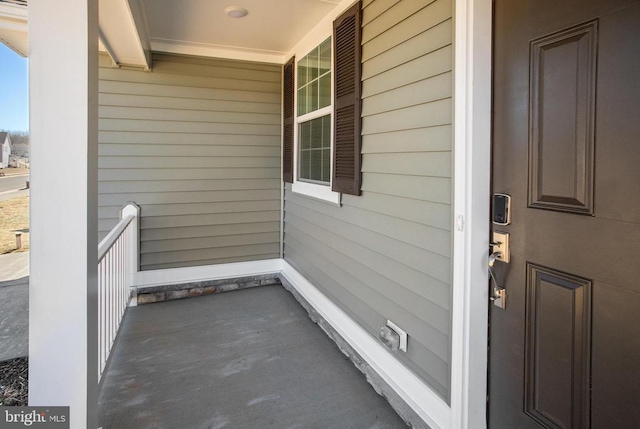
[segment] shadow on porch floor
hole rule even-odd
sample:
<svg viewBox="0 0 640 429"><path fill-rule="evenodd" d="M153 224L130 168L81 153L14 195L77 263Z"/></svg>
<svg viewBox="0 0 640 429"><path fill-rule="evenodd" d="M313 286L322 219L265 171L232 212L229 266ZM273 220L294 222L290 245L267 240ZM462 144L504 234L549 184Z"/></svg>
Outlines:
<svg viewBox="0 0 640 429"><path fill-rule="evenodd" d="M99 402L99 423L104 428L213 428L267 429L304 428L403 428L407 427L386 401L374 391L362 375L317 325L310 320L306 312L288 292L279 285L242 290L197 298L165 302L131 308L126 316L102 390Z"/></svg>

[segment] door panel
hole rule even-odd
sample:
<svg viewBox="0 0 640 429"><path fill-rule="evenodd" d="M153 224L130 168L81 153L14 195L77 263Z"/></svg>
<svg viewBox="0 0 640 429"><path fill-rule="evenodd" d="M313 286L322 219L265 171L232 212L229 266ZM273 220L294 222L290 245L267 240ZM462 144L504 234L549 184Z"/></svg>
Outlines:
<svg viewBox="0 0 640 429"><path fill-rule="evenodd" d="M511 263L497 263L498 277L507 292L506 310L491 306L489 390L489 428L640 428L640 240L640 0L494 0L493 191L512 195L511 224L497 229L510 234Z"/></svg>
<svg viewBox="0 0 640 429"><path fill-rule="evenodd" d="M589 214L593 214L593 144L595 136L595 93L597 21L592 21L577 27L573 27L530 42L530 113L529 196L529 206L548 209Z"/></svg>
<svg viewBox="0 0 640 429"><path fill-rule="evenodd" d="M525 413L546 427L555 428L585 428L586 424L585 418L589 410L589 377L591 354L591 281L532 264L527 264L527 315L525 341Z"/></svg>

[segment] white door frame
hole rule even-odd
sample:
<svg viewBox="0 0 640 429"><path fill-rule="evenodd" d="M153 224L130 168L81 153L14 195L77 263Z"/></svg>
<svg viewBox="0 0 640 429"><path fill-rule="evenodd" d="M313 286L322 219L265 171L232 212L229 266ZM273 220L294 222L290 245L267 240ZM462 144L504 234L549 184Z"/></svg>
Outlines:
<svg viewBox="0 0 640 429"><path fill-rule="evenodd" d="M455 0L454 73L454 234L452 333L451 377L451 404L452 428L486 428L488 316L488 283L487 274L489 242L491 135L492 0Z"/></svg>

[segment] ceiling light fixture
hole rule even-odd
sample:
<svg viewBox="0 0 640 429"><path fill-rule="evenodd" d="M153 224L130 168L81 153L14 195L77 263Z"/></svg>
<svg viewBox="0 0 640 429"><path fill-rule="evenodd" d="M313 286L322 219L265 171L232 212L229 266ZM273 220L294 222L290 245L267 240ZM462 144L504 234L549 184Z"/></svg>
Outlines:
<svg viewBox="0 0 640 429"><path fill-rule="evenodd" d="M240 18L245 17L248 13L247 9L237 6L230 6L225 9L225 13L230 17L233 18Z"/></svg>

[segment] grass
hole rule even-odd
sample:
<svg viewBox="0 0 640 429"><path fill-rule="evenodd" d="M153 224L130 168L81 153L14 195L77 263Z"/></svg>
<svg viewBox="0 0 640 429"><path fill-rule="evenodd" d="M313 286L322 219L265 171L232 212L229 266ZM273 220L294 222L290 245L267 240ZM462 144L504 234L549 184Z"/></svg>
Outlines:
<svg viewBox="0 0 640 429"><path fill-rule="evenodd" d="M4 201L0 201L0 254L2 254L28 250L29 246L29 196L23 196L10 199ZM16 246L15 231L23 232L22 239L23 249L17 251Z"/></svg>

